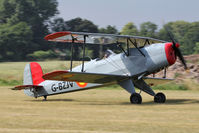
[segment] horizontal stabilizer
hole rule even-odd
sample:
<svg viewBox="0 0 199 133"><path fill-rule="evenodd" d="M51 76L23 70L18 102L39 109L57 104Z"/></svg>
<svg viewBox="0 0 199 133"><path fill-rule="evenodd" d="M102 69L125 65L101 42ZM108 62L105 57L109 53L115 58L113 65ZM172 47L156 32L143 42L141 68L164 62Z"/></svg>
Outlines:
<svg viewBox="0 0 199 133"><path fill-rule="evenodd" d="M55 72L48 73L43 75L43 79L47 80L51 80L66 81L84 82L87 83L97 83L102 84L115 82L127 79L128 77L129 79L129 76L121 75L105 74L94 73L78 72L61 71L53 71Z"/></svg>
<svg viewBox="0 0 199 133"><path fill-rule="evenodd" d="M151 86L155 86L161 84L162 84L173 81L174 79L160 78L146 77L143 78L146 83Z"/></svg>
<svg viewBox="0 0 199 133"><path fill-rule="evenodd" d="M22 86L17 86L14 88L11 89L14 90L20 90L28 88L33 88L38 89L44 86L34 85L20 85Z"/></svg>

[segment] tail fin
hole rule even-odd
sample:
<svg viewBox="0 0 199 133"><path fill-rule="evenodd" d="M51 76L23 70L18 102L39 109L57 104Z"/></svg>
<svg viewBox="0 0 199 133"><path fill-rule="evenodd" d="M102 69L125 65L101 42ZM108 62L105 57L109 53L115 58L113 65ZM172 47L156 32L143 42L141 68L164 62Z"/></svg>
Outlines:
<svg viewBox="0 0 199 133"><path fill-rule="evenodd" d="M32 62L30 63L25 66L24 73L24 77L23 84L26 85L37 85L44 81L43 77L42 79L43 73L41 66L37 63L35 62Z"/></svg>

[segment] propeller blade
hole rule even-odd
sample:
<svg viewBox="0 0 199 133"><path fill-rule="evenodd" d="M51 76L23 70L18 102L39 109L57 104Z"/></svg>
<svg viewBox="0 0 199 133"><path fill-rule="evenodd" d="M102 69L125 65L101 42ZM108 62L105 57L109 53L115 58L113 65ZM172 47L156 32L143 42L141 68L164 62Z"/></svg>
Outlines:
<svg viewBox="0 0 199 133"><path fill-rule="evenodd" d="M169 28L165 25L164 27L169 37L173 44L176 44L176 41L175 41L172 33L168 30Z"/></svg>
<svg viewBox="0 0 199 133"><path fill-rule="evenodd" d="M177 44L173 36L169 30L168 31L168 27L164 26L165 30L167 31L168 35L171 40L173 44L172 46L175 52L175 55L178 56L179 59L184 66L184 69L187 70L188 68L185 61L183 56L179 48L178 49L179 45L178 42Z"/></svg>
<svg viewBox="0 0 199 133"><path fill-rule="evenodd" d="M187 70L188 68L185 61L183 55L182 57L181 51L177 48L175 49L174 49L176 53L176 54L179 58L181 62L184 66L184 69Z"/></svg>

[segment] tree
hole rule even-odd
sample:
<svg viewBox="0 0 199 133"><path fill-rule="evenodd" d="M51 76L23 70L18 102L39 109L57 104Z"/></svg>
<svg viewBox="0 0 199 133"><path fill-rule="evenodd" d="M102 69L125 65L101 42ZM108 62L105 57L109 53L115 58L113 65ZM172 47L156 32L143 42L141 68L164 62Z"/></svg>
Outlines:
<svg viewBox="0 0 199 133"><path fill-rule="evenodd" d="M1 36L0 43L1 59L1 61L12 60L24 60L26 56L30 51L30 49L34 49L31 41L32 39L32 32L29 26L25 22L21 22L14 25L5 24L0 26L0 38Z"/></svg>
<svg viewBox="0 0 199 133"><path fill-rule="evenodd" d="M168 32L169 30L170 33L177 42L180 43L180 49L182 49L183 54L191 54L191 52L190 52L188 47L187 49L188 43L187 45L186 41L191 39L186 38L185 37L187 33L188 29L189 31L190 24L189 22L182 21L178 21L174 22L170 22L164 25L162 29L161 28L158 34L159 38L163 40L170 41L171 43L171 40L168 34ZM190 45L192 49L192 53L193 53L193 47ZM167 27L167 29L168 31L166 31L165 27L166 29Z"/></svg>
<svg viewBox="0 0 199 133"><path fill-rule="evenodd" d="M197 46L196 43L199 42L199 22L194 22L192 23L188 26L188 27L183 39L183 45L182 47L184 54L193 54L194 52L194 50L195 46L197 50Z"/></svg>
<svg viewBox="0 0 199 133"><path fill-rule="evenodd" d="M140 27L140 36L153 37L155 38L156 36L157 25L151 22L145 22L141 24Z"/></svg>
<svg viewBox="0 0 199 133"><path fill-rule="evenodd" d="M72 19L68 21L65 21L66 26L66 30L70 31L79 32L87 32L96 33L98 32L98 28L97 25L93 24L94 23L88 20L84 19L77 17L79 18ZM79 55L80 56L79 52L80 54L80 47L76 45L74 47L75 51L74 49L74 59L78 60ZM93 50L93 55L94 57L98 57L99 55L99 49L98 47L100 46L94 47L91 46Z"/></svg>
<svg viewBox="0 0 199 133"><path fill-rule="evenodd" d="M113 34L118 34L118 31L115 26L108 25L106 28L100 28L99 31L100 33Z"/></svg>
<svg viewBox="0 0 199 133"><path fill-rule="evenodd" d="M121 34L126 35L135 35L133 36L138 35L138 31L136 27L133 22L130 22L126 24L122 29Z"/></svg>
<svg viewBox="0 0 199 133"><path fill-rule="evenodd" d="M56 32L65 31L67 30L67 26L63 18L58 18L54 19L54 20L50 22L50 29L52 32Z"/></svg>
<svg viewBox="0 0 199 133"><path fill-rule="evenodd" d="M57 18L50 22L50 27L53 32L64 31L82 32L89 32L96 33L98 32L98 28L97 25L93 24L94 23L89 20L80 18L81 17L78 17L73 19L66 21L65 22L63 18Z"/></svg>
<svg viewBox="0 0 199 133"><path fill-rule="evenodd" d="M29 48L33 48L28 50L30 53L36 50L45 50L49 49L49 45L44 41L43 37L47 34L48 34L48 23L51 17L52 17L58 13L57 8L58 2L55 0L9 0L1 0L0 5L0 24L5 26L5 27L9 25L10 26L6 29L9 30L9 27L14 27L20 23L25 23L25 26L30 28L32 37L31 43L29 43ZM24 52L22 51L17 51L20 52ZM12 43L11 43L11 44L15 45ZM12 57L15 58L15 56ZM14 40L17 41L19 40Z"/></svg>
<svg viewBox="0 0 199 133"><path fill-rule="evenodd" d="M98 31L98 27L90 21L86 19L84 19L77 17L79 18L75 18L65 22L66 26L66 29L70 31L83 32L88 32L97 33Z"/></svg>
<svg viewBox="0 0 199 133"><path fill-rule="evenodd" d="M195 53L194 51L195 54L199 54L199 42L197 42L194 49Z"/></svg>
<svg viewBox="0 0 199 133"><path fill-rule="evenodd" d="M180 41L180 42L182 41L184 36L185 36L187 29L188 31L188 25L189 27L190 23L183 21L177 21L175 22L170 22L164 25L162 29L160 29L159 34L159 38L163 39L164 40L171 41L168 35L168 31L167 33L166 28L175 38L176 39Z"/></svg>

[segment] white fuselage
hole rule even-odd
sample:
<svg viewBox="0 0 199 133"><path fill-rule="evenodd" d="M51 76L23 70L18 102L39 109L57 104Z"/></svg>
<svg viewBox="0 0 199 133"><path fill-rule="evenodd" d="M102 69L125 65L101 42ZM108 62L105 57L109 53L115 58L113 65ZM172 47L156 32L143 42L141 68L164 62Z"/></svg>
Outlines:
<svg viewBox="0 0 199 133"><path fill-rule="evenodd" d="M84 64L84 70L85 72L105 74L109 74L126 75L134 77L142 75L147 75L154 72L158 71L167 66L169 66L166 55L165 50L165 43L162 43L158 44L154 44L141 48L141 51L146 55L144 56L135 48L130 49L130 54L131 55L127 56L123 53L117 54L113 54L111 55L107 58L99 60L92 60ZM70 92L74 91L83 90L91 88L103 86L103 84L83 83L74 82L66 81L60 81L46 80L38 85L43 85L43 89L39 89L37 93L37 96L53 95L57 94ZM72 69L72 71L79 72L81 72L82 68L82 64ZM26 89L24 93L30 96L34 96L34 95L30 90Z"/></svg>

